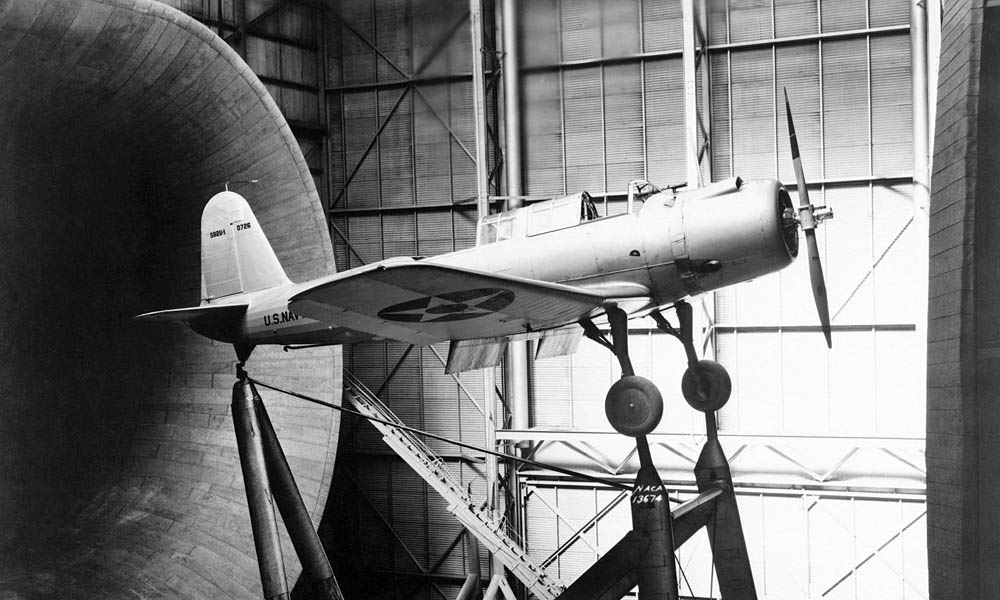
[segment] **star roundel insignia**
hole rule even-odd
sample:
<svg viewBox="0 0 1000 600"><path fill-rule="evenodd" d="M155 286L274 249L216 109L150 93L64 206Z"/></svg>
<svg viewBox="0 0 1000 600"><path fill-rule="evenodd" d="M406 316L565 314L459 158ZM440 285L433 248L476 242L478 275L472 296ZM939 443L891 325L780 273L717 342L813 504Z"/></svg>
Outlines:
<svg viewBox="0 0 1000 600"><path fill-rule="evenodd" d="M388 320L403 322L439 322L471 319L486 316L500 311L512 303L515 297L513 291L493 288L478 288L428 296L393 305L378 312L379 317Z"/></svg>

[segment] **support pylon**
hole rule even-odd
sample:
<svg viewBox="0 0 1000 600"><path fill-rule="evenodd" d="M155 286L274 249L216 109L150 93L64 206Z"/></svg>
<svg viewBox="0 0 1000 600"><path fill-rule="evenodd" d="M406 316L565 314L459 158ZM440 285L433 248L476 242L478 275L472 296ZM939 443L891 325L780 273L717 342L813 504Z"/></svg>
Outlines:
<svg viewBox="0 0 1000 600"><path fill-rule="evenodd" d="M289 600L289 593L279 539L277 523L266 465L260 426L255 408L254 395L245 373L241 371L239 379L233 388L232 407L233 419L250 516L253 535L261 577L263 596L266 600Z"/></svg>
<svg viewBox="0 0 1000 600"><path fill-rule="evenodd" d="M288 600L290 596L283 561L274 506L278 507L293 545L303 567L304 574L312 585L317 598L325 600L344 600L330 563L298 489L284 453L259 394L241 365L237 372L238 380L233 389L232 412L251 521L251 525L261 576L264 600Z"/></svg>
<svg viewBox="0 0 1000 600"><path fill-rule="evenodd" d="M251 383L251 389L260 427L268 476L271 482L272 493L307 578L311 582L318 597L324 600L344 600L331 565L303 501L285 455L255 386Z"/></svg>
<svg viewBox="0 0 1000 600"><path fill-rule="evenodd" d="M631 498L631 508L634 531L647 534L651 543L637 566L639 594L643 600L677 600L679 596L669 500L666 490L652 461L646 437L642 436L636 439L640 464Z"/></svg>

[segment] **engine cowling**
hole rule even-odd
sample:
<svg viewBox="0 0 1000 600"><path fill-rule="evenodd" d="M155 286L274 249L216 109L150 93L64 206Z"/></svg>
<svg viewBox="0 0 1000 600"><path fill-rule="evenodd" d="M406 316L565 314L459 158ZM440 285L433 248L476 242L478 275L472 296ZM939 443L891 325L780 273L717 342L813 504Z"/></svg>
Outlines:
<svg viewBox="0 0 1000 600"><path fill-rule="evenodd" d="M742 181L736 178L701 189L678 195L670 212L669 226L671 245L675 268L689 294L706 292L775 272L789 265L798 254L798 223L790 197L779 181L773 180Z"/></svg>

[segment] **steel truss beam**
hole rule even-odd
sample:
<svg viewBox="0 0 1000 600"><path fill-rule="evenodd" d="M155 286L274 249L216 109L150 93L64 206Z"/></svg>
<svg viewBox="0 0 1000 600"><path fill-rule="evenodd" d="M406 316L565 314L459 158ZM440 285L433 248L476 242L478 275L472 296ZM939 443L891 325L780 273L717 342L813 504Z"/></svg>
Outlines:
<svg viewBox="0 0 1000 600"><path fill-rule="evenodd" d="M257 76L263 83L306 92L319 94L321 86L304 84L284 79L261 75Z"/></svg>
<svg viewBox="0 0 1000 600"><path fill-rule="evenodd" d="M341 230L332 219L328 219L328 221L330 226L337 235L346 243L348 247L355 255L361 263L363 265L367 263L350 240L347 234Z"/></svg>
<svg viewBox="0 0 1000 600"><path fill-rule="evenodd" d="M361 157L343 184L341 189L331 203L331 208L337 205L346 192L349 186L365 161L378 142L381 135L411 88L409 87L403 89L390 110L379 126L363 152Z"/></svg>
<svg viewBox="0 0 1000 600"><path fill-rule="evenodd" d="M581 526L541 563L544 569L546 568L568 550L579 539L624 500L629 496L628 492L622 491L611 501L600 510L587 522ZM550 506L546 503L546 507Z"/></svg>
<svg viewBox="0 0 1000 600"><path fill-rule="evenodd" d="M418 569L420 575L429 576L433 576L433 572L424 567L409 547L407 543L396 530L390 520L381 512L353 474L348 470L343 470L347 477L355 487L364 503L380 521L406 554L411 561ZM452 600L440 587L432 578L429 583L440 596L444 600ZM437 566L441 566L439 562Z"/></svg>
<svg viewBox="0 0 1000 600"><path fill-rule="evenodd" d="M736 479L736 485L745 489L771 489L777 488L864 492L880 492L890 488L906 494L923 495L925 487L926 468L922 466L924 441L916 438L815 437L797 436L747 436L719 434L730 452L730 463L734 464L748 450L765 453L794 468L800 479L780 484ZM616 434L612 432L575 432L528 430L500 430L497 435L500 441L529 441L534 443L532 456L538 456L543 450L561 446L584 460L591 468L612 476L632 476L635 471L635 449L627 445L615 446ZM873 453L886 456L899 466L899 470L885 476L884 484L867 478L862 485L843 479L843 469L854 461L872 457ZM680 434L650 434L649 439L650 446L678 457L685 467L694 463L703 436ZM799 451L825 442L829 447L818 460L821 464L813 464ZM668 468L669 472L682 469L678 466ZM551 459L542 462L556 463L565 462ZM621 458L613 457L616 450L621 452ZM531 471L536 477L541 472Z"/></svg>
<svg viewBox="0 0 1000 600"><path fill-rule="evenodd" d="M879 561L922 598L928 598L918 586L906 578L904 574L882 556L883 551L891 544L926 517L926 509L907 521L881 541L869 545L860 555L851 566L846 568L843 574L832 577L829 583L821 587L823 591L820 597L827 597L842 584L854 576L861 567L873 560ZM603 555L605 549L591 543L582 536L604 518L619 504L626 494L622 492L580 527L543 561L542 565L546 568L581 540L596 554ZM842 498L842 496L821 496L813 494L800 494L805 503L804 510L808 513L819 506L840 528L849 533L856 542L858 537L849 525L845 524L833 513L821 506L823 499ZM566 516L538 493L538 488L528 482L525 486L559 520L573 527ZM900 498L892 497L867 499L901 503ZM737 493L737 495L761 495L756 493ZM676 515L682 514L682 508L674 511Z"/></svg>
<svg viewBox="0 0 1000 600"><path fill-rule="evenodd" d="M707 52L711 54L731 51L773 48L819 42L909 34L910 25L899 25L834 32L830 32L743 42L712 44L707 46ZM653 61L682 58L683 53L682 49L636 53L614 57L583 59L523 67L519 72L527 74L581 68L627 64L643 61Z"/></svg>
<svg viewBox="0 0 1000 600"><path fill-rule="evenodd" d="M447 461L462 462L474 468L482 466L486 455L472 451L467 453L461 452L435 450L435 454L439 457ZM341 452L357 457L372 458L398 458L397 454L390 450L369 450L357 451L346 448L342 448ZM477 471L477 476L482 474Z"/></svg>
<svg viewBox="0 0 1000 600"><path fill-rule="evenodd" d="M248 31L245 35L308 51L319 52L320 48L318 44L284 36L260 31ZM195 17L198 21L211 28L214 28L219 36L229 43L230 38L236 39L239 26L228 21L204 17Z"/></svg>
<svg viewBox="0 0 1000 600"><path fill-rule="evenodd" d="M338 208L330 209L330 213L335 215L346 214L368 214L398 212L416 212L461 206L458 202L428 202L419 204L395 206ZM863 185L884 186L909 183L913 181L911 176L877 176L861 178L832 178L810 182L809 187L823 189L829 186ZM596 200L615 201L626 201L627 193L622 192L596 191L592 192L588 191L589 195ZM520 199L527 204L551 199L551 196L522 196ZM508 196L490 196L491 201L508 199ZM476 198L471 197L462 201L470 202Z"/></svg>
<svg viewBox="0 0 1000 600"><path fill-rule="evenodd" d="M421 64L417 66L413 74L408 73L393 61L375 44L340 15L335 15L339 22L373 51L401 76L406 79L401 81L379 82L351 86L327 87L327 92L348 91L377 91L401 87L403 90L389 113L382 122L357 163L332 202L329 211L333 211L346 192L350 184L376 145L382 133L408 92L412 92L423 101L433 115L475 165L477 159L423 92L419 89L418 85L434 83L472 80L473 74L452 76L421 78L422 72L432 63L434 58L444 49L464 23L468 22L468 11L449 29ZM488 71L491 76L487 91L494 85L498 72L495 68ZM492 142L496 143L496 135L488 128ZM498 170L494 168L491 173L491 180ZM499 157L500 153L496 151L495 156Z"/></svg>
<svg viewBox="0 0 1000 600"><path fill-rule="evenodd" d="M859 569L874 559L878 560L881 564L895 575L916 594L926 600L928 597L919 586L910 581L897 567L883 557L882 551L895 541L901 538L906 531L922 520L926 520L927 512L926 508L880 542L869 545L869 549L863 552L861 558L856 560L841 576L833 578L833 582L823 587L822 597L827 597L842 584L857 574ZM852 528L841 521L836 515L822 507L819 498L806 507L807 512L818 506L840 527L850 535L854 541L858 542L858 537Z"/></svg>

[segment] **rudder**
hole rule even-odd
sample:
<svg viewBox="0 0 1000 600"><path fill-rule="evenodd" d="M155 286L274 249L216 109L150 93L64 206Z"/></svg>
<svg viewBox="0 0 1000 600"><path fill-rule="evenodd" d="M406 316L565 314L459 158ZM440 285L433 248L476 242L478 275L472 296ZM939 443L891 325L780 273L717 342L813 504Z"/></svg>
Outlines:
<svg viewBox="0 0 1000 600"><path fill-rule="evenodd" d="M212 197L204 208L201 225L201 262L202 300L207 301L235 294L251 292L290 283L283 269L246 200L236 192L224 191Z"/></svg>

